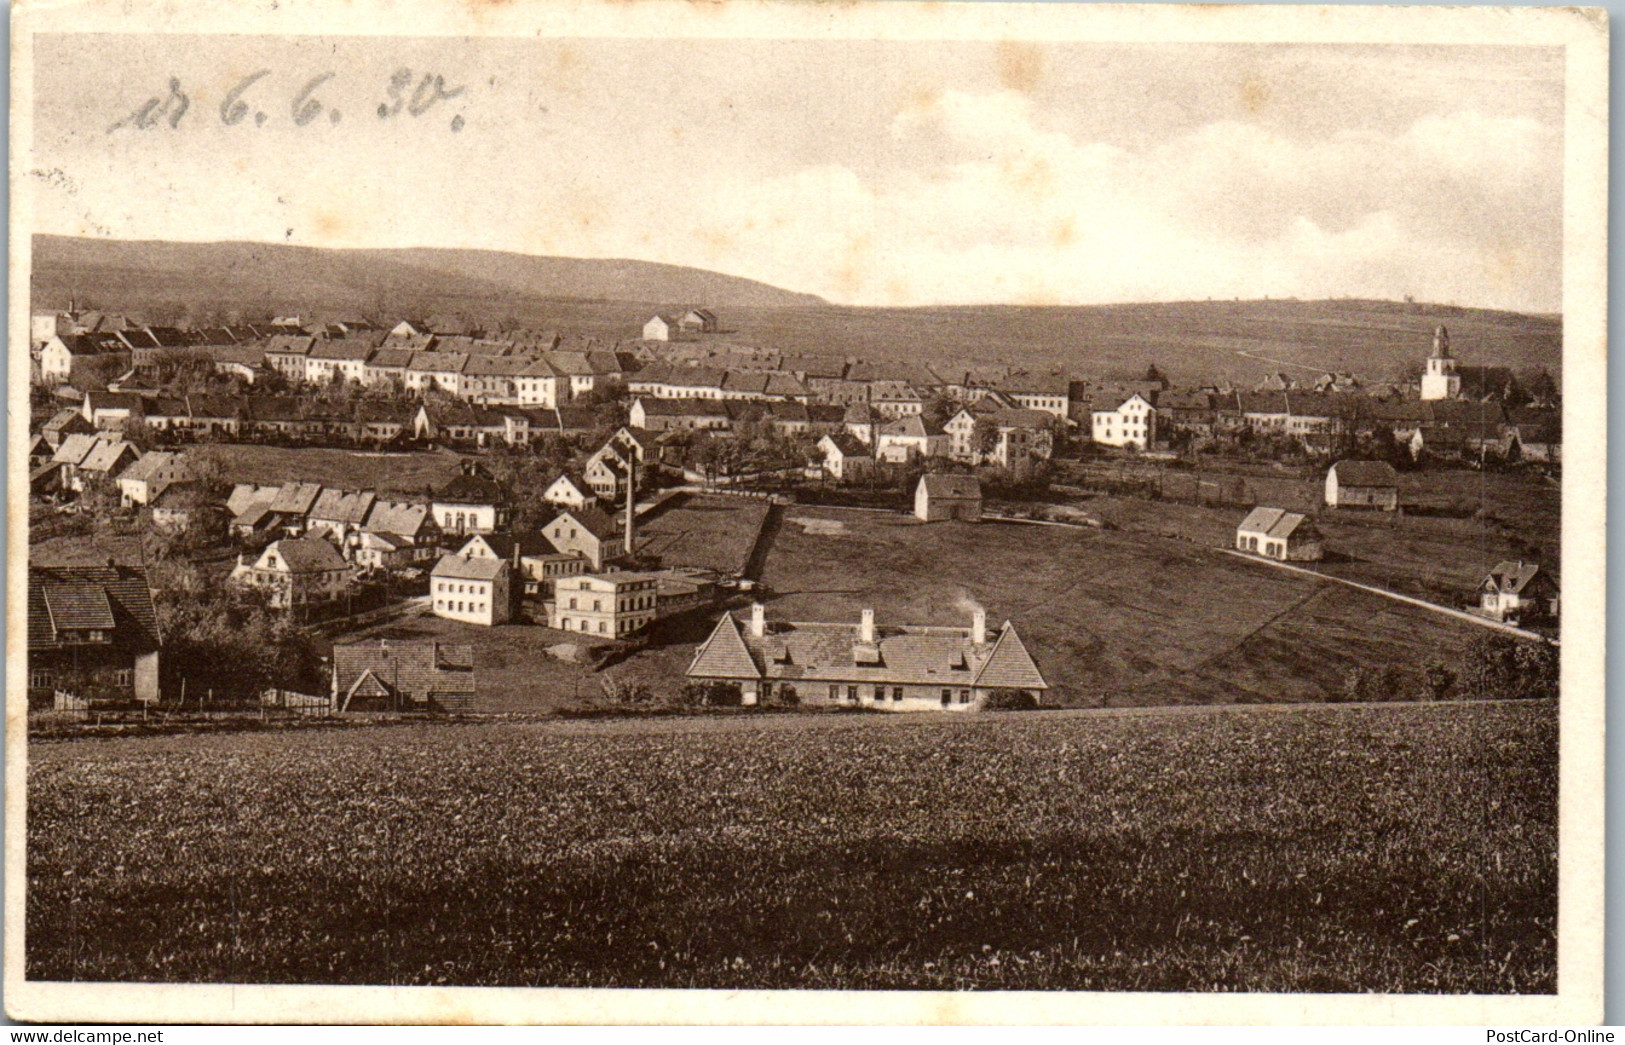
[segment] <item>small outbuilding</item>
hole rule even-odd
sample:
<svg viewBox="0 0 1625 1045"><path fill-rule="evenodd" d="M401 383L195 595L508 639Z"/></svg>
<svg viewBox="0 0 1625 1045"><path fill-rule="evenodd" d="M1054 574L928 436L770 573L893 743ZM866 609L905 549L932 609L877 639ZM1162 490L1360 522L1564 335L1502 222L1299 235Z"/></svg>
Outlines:
<svg viewBox="0 0 1625 1045"><path fill-rule="evenodd" d="M974 522L979 521L982 511L982 492L977 477L966 475L932 473L922 476L916 488L914 507L915 517L927 522L955 520Z"/></svg>
<svg viewBox="0 0 1625 1045"><path fill-rule="evenodd" d="M1236 538L1236 550L1284 561L1320 561L1324 553L1322 536L1310 518L1302 514L1271 507L1255 507L1238 527Z"/></svg>
<svg viewBox="0 0 1625 1045"><path fill-rule="evenodd" d="M1326 506L1341 508L1352 507L1375 508L1391 512L1398 508L1398 476L1392 466L1382 461L1347 460L1334 463L1327 473L1325 491Z"/></svg>

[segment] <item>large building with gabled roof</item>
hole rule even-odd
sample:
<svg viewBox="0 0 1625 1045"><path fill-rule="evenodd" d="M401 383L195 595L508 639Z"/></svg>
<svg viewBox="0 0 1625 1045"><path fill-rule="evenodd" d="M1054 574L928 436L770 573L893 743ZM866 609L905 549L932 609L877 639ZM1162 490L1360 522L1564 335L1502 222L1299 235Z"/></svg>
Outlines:
<svg viewBox="0 0 1625 1045"><path fill-rule="evenodd" d="M872 609L864 609L859 622L768 622L763 605L757 603L743 625L731 614L724 615L698 650L686 674L692 680L738 684L745 704L794 698L798 703L875 708L888 711L971 710L980 707L995 690L1017 690L1040 702L1049 685L1010 620L993 633L987 629L985 611L976 610L970 628L929 626L877 626Z"/></svg>

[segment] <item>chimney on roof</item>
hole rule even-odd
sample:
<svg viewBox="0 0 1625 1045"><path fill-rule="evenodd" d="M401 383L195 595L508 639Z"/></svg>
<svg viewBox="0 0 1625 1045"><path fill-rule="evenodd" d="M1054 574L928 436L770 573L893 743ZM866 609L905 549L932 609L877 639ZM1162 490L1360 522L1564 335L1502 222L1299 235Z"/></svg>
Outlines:
<svg viewBox="0 0 1625 1045"><path fill-rule="evenodd" d="M986 641L986 610L977 606L972 613L972 642L976 645L983 645Z"/></svg>
<svg viewBox="0 0 1625 1045"><path fill-rule="evenodd" d="M860 640L865 643L873 643L875 639L874 612L872 608L864 608L861 613L860 634Z"/></svg>
<svg viewBox="0 0 1625 1045"><path fill-rule="evenodd" d="M753 636L759 638L765 636L765 606L759 601L752 604L750 629Z"/></svg>

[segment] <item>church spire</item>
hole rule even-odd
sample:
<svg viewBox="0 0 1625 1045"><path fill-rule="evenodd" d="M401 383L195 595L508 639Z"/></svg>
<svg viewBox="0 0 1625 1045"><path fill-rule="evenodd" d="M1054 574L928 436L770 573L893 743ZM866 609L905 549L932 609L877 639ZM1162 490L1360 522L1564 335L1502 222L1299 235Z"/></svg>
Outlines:
<svg viewBox="0 0 1625 1045"><path fill-rule="evenodd" d="M1436 327L1434 335L1432 352L1430 358L1451 358L1449 333L1445 325L1441 324Z"/></svg>

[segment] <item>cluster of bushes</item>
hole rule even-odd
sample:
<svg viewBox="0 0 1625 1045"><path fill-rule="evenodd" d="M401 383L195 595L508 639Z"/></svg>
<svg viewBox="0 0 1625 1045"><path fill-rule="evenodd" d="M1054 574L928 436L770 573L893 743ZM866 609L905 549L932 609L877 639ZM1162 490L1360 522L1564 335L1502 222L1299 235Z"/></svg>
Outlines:
<svg viewBox="0 0 1625 1045"><path fill-rule="evenodd" d="M1556 698L1559 691L1558 647L1552 643L1523 640L1505 634L1485 633L1467 643L1456 666L1436 661L1416 673L1391 665L1380 669L1355 665L1345 670L1342 689L1329 698L1334 702L1436 701L1449 698L1475 700Z"/></svg>

